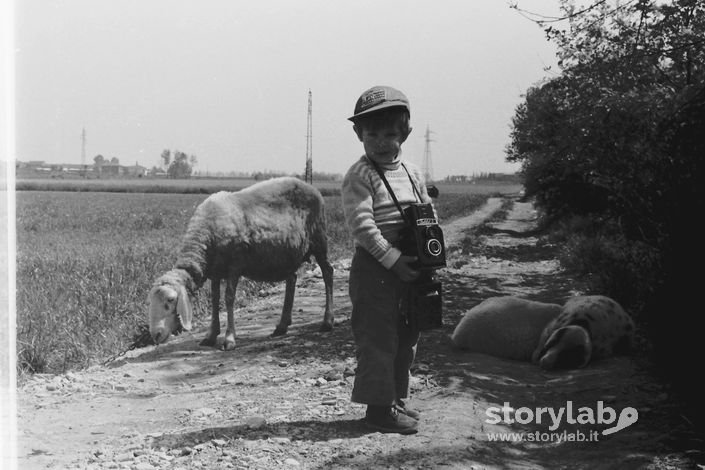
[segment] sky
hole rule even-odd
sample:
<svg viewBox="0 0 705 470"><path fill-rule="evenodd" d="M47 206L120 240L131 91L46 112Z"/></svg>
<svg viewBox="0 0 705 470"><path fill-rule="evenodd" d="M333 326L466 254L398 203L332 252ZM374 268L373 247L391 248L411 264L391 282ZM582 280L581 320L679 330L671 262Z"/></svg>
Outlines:
<svg viewBox="0 0 705 470"><path fill-rule="evenodd" d="M91 164L96 155L117 159L124 165L160 166L162 150L182 151L197 158L196 172L268 172L302 173L305 167L309 89L312 97L312 160L314 172L342 174L363 152L348 119L361 92L375 85L389 85L404 91L411 103L412 132L403 148L403 157L431 171L434 178L490 172L515 172L519 167L504 160L513 114L527 89L558 73L554 48L541 29L501 0L298 0L24 0L15 2L15 160L52 163L82 163L85 128L85 162ZM520 8L551 16L558 11L557 0L517 0ZM428 143L430 159L424 158Z"/></svg>

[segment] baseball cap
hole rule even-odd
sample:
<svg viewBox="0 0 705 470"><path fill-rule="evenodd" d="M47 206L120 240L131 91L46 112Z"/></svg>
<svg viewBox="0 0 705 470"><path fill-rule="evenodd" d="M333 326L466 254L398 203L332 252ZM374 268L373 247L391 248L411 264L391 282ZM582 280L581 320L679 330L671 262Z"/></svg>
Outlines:
<svg viewBox="0 0 705 470"><path fill-rule="evenodd" d="M375 86L362 93L355 104L354 115L347 119L353 121L361 116L387 108L394 107L405 107L410 114L410 106L408 98L400 91L394 88L387 86Z"/></svg>

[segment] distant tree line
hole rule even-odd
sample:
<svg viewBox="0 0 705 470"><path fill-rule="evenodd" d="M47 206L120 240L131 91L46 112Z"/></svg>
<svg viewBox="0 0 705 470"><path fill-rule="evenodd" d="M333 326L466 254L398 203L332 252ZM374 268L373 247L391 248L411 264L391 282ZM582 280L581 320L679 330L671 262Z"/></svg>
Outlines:
<svg viewBox="0 0 705 470"><path fill-rule="evenodd" d="M513 183L521 183L522 179L520 175L511 173L479 172L481 173L475 173L470 176L466 175L448 175L442 180L446 183L459 184L457 183L465 184L481 182L490 182Z"/></svg>
<svg viewBox="0 0 705 470"><path fill-rule="evenodd" d="M701 304L699 272L705 261L702 235L694 224L705 212L704 196L705 130L705 1L689 0L611 2L594 0L580 9L571 1L561 0L565 22L537 21L557 46L561 74L529 89L514 115L506 160L520 163L527 197L533 197L548 227L565 230L564 263L591 276L593 290L615 297L632 311L655 344L656 355L683 395L689 398L702 423L705 415L702 399L705 388L692 382L691 360L702 355L699 329L692 326L698 313L691 307Z"/></svg>
<svg viewBox="0 0 705 470"><path fill-rule="evenodd" d="M161 159L163 163L163 168L168 178L189 178L198 174L193 171L198 162L198 158L194 155L189 155L184 152L177 150L173 151L166 149L161 152ZM266 171L243 172L239 171L221 172L214 173L213 176L220 177L236 177L251 178L257 181L269 179L282 176L297 176L303 179L303 175L294 175L289 173L278 171L264 170ZM321 172L313 172L313 179L317 181L333 181L340 180L341 176L337 174ZM155 173L160 169L155 167L152 172ZM211 175L207 172L206 177ZM203 176L201 173L197 176Z"/></svg>
<svg viewBox="0 0 705 470"><path fill-rule="evenodd" d="M103 155L99 154L94 157L94 163L96 167L101 167L106 164L119 165L119 160L117 157L113 157L109 160L104 157Z"/></svg>
<svg viewBox="0 0 705 470"><path fill-rule="evenodd" d="M161 154L161 158L164 163L166 170L167 177L176 179L185 178L190 178L193 172L193 167L197 165L197 157L194 155L189 155L184 152L177 150L172 153L172 151L168 149L164 149Z"/></svg>

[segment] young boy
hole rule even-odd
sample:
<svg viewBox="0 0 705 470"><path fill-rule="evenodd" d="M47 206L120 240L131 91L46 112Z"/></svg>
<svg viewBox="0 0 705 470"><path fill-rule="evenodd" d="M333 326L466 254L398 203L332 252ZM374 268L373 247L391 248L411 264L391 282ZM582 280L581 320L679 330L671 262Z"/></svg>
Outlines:
<svg viewBox="0 0 705 470"><path fill-rule="evenodd" d="M380 175L383 174L402 209L415 202L430 203L424 179L417 166L402 159L401 148L411 131L409 100L401 91L386 86L376 86L365 91L357 101L351 121L356 135L363 145L365 154L350 167L343 180L342 195L345 218L354 238L355 250L350 272L349 292L353 307L351 319L353 334L356 344L357 367L351 401L367 405L366 422L371 428L383 432L410 434L417 432L418 412L406 407L404 399L408 397L410 368L415 356L419 333L410 328L400 304L411 283L422 274L412 266L417 257L403 255L396 245L404 222L398 207Z"/></svg>

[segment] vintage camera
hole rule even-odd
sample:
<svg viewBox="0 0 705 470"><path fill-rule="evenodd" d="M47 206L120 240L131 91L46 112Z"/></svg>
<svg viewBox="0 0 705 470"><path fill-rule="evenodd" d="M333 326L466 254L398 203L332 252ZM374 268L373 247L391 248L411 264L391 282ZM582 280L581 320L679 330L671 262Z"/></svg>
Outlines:
<svg viewBox="0 0 705 470"><path fill-rule="evenodd" d="M413 265L417 269L434 269L446 266L445 248L442 230L438 224L432 205L425 203L414 203L404 210L405 217L409 225L400 232L399 247L403 254L417 257L418 261Z"/></svg>

